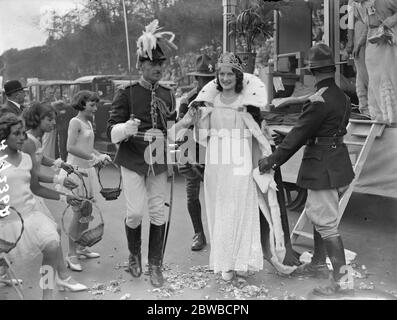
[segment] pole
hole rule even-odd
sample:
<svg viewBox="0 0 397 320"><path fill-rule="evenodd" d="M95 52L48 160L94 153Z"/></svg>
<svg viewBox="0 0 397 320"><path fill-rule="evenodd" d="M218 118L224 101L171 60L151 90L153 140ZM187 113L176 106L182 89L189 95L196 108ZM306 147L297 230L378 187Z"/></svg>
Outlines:
<svg viewBox="0 0 397 320"><path fill-rule="evenodd" d="M231 28L229 24L230 18L236 15L237 0L222 0L223 8L223 52L235 52L235 32L231 35L229 35Z"/></svg>
<svg viewBox="0 0 397 320"><path fill-rule="evenodd" d="M126 39L127 53L128 67L129 73L131 76L131 61L130 54L129 37L127 19L127 13L126 9L125 0L122 0L124 16L124 20L125 30Z"/></svg>

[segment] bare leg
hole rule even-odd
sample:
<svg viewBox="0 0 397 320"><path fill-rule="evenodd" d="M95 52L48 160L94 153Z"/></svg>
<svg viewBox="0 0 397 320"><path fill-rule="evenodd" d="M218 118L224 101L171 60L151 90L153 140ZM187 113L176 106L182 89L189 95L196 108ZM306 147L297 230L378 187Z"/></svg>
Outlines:
<svg viewBox="0 0 397 320"><path fill-rule="evenodd" d="M48 283L41 282L43 289L43 293L42 300L53 300L53 292L55 281L54 276L58 266L58 262L59 242L54 241L49 243L43 251L43 257L42 264L43 270L47 270L52 278L48 279ZM50 270L47 269L50 267ZM46 275L42 275L42 277L44 276Z"/></svg>
<svg viewBox="0 0 397 320"><path fill-rule="evenodd" d="M86 230L88 227L88 223L80 223L79 220L81 216L81 214L79 210L73 209L73 216L69 230L69 235L70 233L69 240L69 256L77 256L76 249L77 249L77 245L74 241L73 239L78 239L82 232Z"/></svg>

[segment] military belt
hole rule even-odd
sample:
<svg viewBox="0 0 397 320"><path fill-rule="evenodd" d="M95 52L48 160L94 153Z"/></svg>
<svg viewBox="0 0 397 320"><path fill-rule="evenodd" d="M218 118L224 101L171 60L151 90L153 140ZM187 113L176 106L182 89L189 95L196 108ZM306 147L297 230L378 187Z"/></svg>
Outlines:
<svg viewBox="0 0 397 320"><path fill-rule="evenodd" d="M308 146L313 145L314 145L333 146L343 144L343 137L316 137L308 140L307 143Z"/></svg>

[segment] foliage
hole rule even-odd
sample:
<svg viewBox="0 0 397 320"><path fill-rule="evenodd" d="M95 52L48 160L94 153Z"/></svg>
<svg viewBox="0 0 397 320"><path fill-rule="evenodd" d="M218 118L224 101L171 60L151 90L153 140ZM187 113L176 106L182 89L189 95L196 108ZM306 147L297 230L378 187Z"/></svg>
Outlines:
<svg viewBox="0 0 397 320"><path fill-rule="evenodd" d="M125 74L128 69L127 64L126 41L122 0L86 0L83 8L73 9L64 15L59 15L54 12L50 12L45 30L48 37L45 45L22 50L9 49L0 56L0 73L6 79L17 79L35 77L42 79L75 79L81 76L93 74ZM175 42L180 50L168 54L173 55L181 55L190 51L196 51L203 46L213 41L222 39L222 1L206 0L125 0L127 12L132 65L135 65L136 40L140 35L146 25L154 18L158 18L165 30L174 32L176 36Z"/></svg>
<svg viewBox="0 0 397 320"><path fill-rule="evenodd" d="M288 1L271 2L262 0L252 1L245 0L242 4L240 13L236 16L230 19L230 25L231 33L236 35L238 40L242 45L246 52L255 52L255 43L259 40L265 41L273 36L274 28L274 11L279 10L283 7L288 5Z"/></svg>

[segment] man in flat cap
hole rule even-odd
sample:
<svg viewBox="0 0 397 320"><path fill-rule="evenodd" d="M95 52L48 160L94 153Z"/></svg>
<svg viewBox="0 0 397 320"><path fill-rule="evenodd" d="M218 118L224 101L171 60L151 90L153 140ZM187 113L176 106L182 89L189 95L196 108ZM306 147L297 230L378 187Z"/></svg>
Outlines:
<svg viewBox="0 0 397 320"><path fill-rule="evenodd" d="M173 45L171 40L164 39L158 31L158 21L154 20L146 29L142 36L137 40L137 66L143 75L139 80L133 82L125 88L118 91L112 103L111 114L108 122L107 133L112 142L120 145L115 158L115 163L120 164L127 207L126 213L125 226L129 252L129 271L133 277L140 277L142 273L141 250L141 226L143 214L148 209L150 224L148 257L150 278L151 284L156 287L161 287L164 281L162 272L163 247L165 231L165 203L166 199L168 170L165 152L168 148L164 148L164 152L160 157L160 161L151 161L153 154L151 147L162 139L166 140L167 121L175 121L176 117L174 93L171 89L159 83L163 73L163 64L166 58L160 45ZM149 140L152 136L154 143Z"/></svg>
<svg viewBox="0 0 397 320"><path fill-rule="evenodd" d="M8 112L15 113L13 114L20 115L24 108L23 104L25 99L25 94L24 89L26 89L22 85L18 80L8 80L4 85L4 92L7 98L6 103L2 106L0 111L3 113Z"/></svg>
<svg viewBox="0 0 397 320"><path fill-rule="evenodd" d="M330 285L314 289L314 293L320 295L331 295L344 292L348 289L343 282L344 271L342 267L346 265L343 242L338 230L339 199L354 177L352 165L347 148L343 141L351 110L350 100L336 84L334 79L335 69L335 63L330 48L324 44L318 44L309 50L309 64L307 68L315 78L317 92L303 105L303 111L296 124L273 154L260 160L259 165L260 171L264 172L279 167L304 145L306 145L298 176L297 183L300 187L308 189L308 195L305 207L308 218L312 221L314 228L314 253L311 263L299 267L297 272L315 276L327 269L325 261L328 254L333 267L333 279Z"/></svg>
<svg viewBox="0 0 397 320"><path fill-rule="evenodd" d="M194 233L193 242L191 246L191 250L196 251L202 250L206 244L206 238L204 232L201 215L200 192L200 185L203 178L204 170L204 164L200 162L200 154L205 154L205 148L196 143L196 158L194 162L189 162L179 167L179 171L185 178L186 183L187 205L188 210L194 229ZM215 63L207 54L202 54L197 57L196 64L196 70L187 74L195 77L197 83L196 87L189 92L181 101L179 110L178 119L182 119L188 110L188 106L197 96L200 91L207 83L215 78Z"/></svg>

